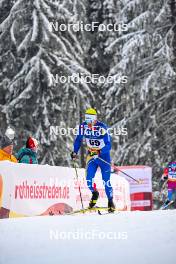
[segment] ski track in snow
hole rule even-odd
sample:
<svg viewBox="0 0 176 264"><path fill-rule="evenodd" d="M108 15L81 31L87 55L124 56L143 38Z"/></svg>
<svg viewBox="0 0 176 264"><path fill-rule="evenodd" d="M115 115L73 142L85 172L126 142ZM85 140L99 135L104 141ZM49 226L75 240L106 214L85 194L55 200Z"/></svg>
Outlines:
<svg viewBox="0 0 176 264"><path fill-rule="evenodd" d="M138 211L134 212L122 212L118 214L102 216L95 214L43 217L24 218L12 219L4 219L0 220L0 264L15 264L28 263L33 264L37 263L48 264L82 263L86 264L95 263L103 263L148 264L167 264L176 263L176 210L161 211L143 212ZM59 232L74 232L78 231L84 233L90 231L91 233L93 229L98 234L101 232L116 232L117 235L120 232L127 232L127 239L85 239L85 236L81 239L57 239L57 237L51 239L51 234L59 234Z"/></svg>

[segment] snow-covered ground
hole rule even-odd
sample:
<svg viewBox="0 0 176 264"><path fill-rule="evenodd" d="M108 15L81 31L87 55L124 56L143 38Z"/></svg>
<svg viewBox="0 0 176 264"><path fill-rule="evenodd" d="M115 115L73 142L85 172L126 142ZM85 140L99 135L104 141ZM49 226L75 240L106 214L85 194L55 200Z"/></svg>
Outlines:
<svg viewBox="0 0 176 264"><path fill-rule="evenodd" d="M118 214L101 216L97 215L79 215L44 217L9 219L0 220L0 264L15 264L19 263L32 264L60 264L77 263L91 264L95 263L122 264L120 263L130 264L134 263L147 264L169 264L176 263L176 210L169 210L165 211L141 212L122 212Z"/></svg>

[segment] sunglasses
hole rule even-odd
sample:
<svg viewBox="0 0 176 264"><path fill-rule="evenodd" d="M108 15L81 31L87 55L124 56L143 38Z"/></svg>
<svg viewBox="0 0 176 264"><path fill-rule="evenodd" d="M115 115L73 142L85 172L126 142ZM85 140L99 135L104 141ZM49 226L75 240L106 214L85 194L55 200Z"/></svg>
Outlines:
<svg viewBox="0 0 176 264"><path fill-rule="evenodd" d="M97 120L97 116L96 115L92 115L86 114L85 117L85 122L88 124L95 122Z"/></svg>

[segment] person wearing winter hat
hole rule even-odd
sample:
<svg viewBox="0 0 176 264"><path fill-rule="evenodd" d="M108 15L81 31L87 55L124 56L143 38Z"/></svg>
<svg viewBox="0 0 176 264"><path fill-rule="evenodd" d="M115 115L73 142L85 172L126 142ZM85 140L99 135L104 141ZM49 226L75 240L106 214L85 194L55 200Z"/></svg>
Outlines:
<svg viewBox="0 0 176 264"><path fill-rule="evenodd" d="M13 150L13 146L14 144L12 139L11 139L5 134L4 136L0 138L0 161L7 161L5 160L12 162L17 163L17 160L13 154L12 156ZM3 207L0 207L0 219L4 218L8 218L9 216L10 210Z"/></svg>
<svg viewBox="0 0 176 264"><path fill-rule="evenodd" d="M17 155L17 158L19 163L34 164L38 164L37 153L38 147L38 143L36 139L32 137L27 138L26 147L21 149L20 150Z"/></svg>
<svg viewBox="0 0 176 264"><path fill-rule="evenodd" d="M2 137L0 141L0 161L4 161L6 160L17 163L17 160L13 154L12 156L13 150L13 142L10 138L5 135L5 136Z"/></svg>

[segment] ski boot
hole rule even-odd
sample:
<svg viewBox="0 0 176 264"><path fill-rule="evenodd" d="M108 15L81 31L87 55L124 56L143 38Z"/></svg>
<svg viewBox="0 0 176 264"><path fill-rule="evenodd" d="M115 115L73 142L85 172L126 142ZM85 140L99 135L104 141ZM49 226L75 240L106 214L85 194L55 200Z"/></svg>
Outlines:
<svg viewBox="0 0 176 264"><path fill-rule="evenodd" d="M96 190L95 189L92 193L92 197L89 204L89 208L93 208L97 202L99 196L99 192Z"/></svg>
<svg viewBox="0 0 176 264"><path fill-rule="evenodd" d="M113 213L115 210L115 206L113 200L113 198L110 198L108 201L108 211L109 213Z"/></svg>

